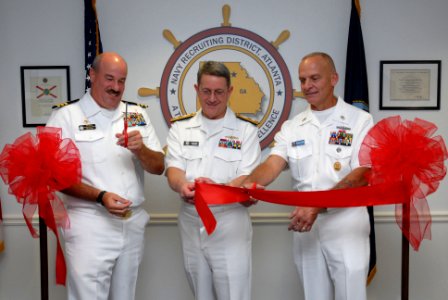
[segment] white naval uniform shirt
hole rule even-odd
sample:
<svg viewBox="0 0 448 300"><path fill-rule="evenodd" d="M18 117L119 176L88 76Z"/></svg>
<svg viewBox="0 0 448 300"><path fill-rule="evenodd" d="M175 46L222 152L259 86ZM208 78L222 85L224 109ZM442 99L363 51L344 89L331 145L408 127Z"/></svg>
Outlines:
<svg viewBox="0 0 448 300"><path fill-rule="evenodd" d="M89 91L77 102L58 109L52 113L47 126L62 128L62 138L71 138L79 149L82 165L82 181L99 189L115 193L132 202L132 207L138 207L144 200L144 192L143 188L144 178L144 170L137 158L128 150L116 144L117 140L114 134L123 132L124 124L123 118L125 111L125 105L122 101L115 111L105 111L93 100ZM145 110L137 105L128 105L128 116L132 115L140 118L136 123L137 127L128 125L128 131L139 130L143 138L144 144L153 151L163 152L153 127ZM65 195L67 208L82 208L93 209L99 205L94 202L88 201ZM93 123L96 129L90 130L85 130L80 126Z"/></svg>
<svg viewBox="0 0 448 300"><path fill-rule="evenodd" d="M210 207L218 223L215 231L212 235L208 235L199 219L195 206L184 202L179 213L179 228L181 236L185 270L196 299L205 300L217 299L242 300L249 300L251 296L251 252L252 228L249 214L247 208L237 203L225 205L211 205ZM204 121L201 110L190 119L175 122L172 126L167 139L168 151L166 157L166 168L173 167L185 171L187 180L191 182L200 177L207 177L218 183L227 183L240 176L247 175L260 163L260 146L256 127L248 122L238 119L229 107L219 125Z"/></svg>
<svg viewBox="0 0 448 300"><path fill-rule="evenodd" d="M277 155L287 161L293 178L293 189L303 191L327 190L331 188L353 170L359 166L358 152L365 136L374 123L371 115L345 102L339 97L334 111L322 125L312 113L310 106L291 120L286 121L275 138L275 146L271 151L270 155Z"/></svg>
<svg viewBox="0 0 448 300"><path fill-rule="evenodd" d="M351 208L328 208L326 213L320 214L314 223L310 232L302 233L294 232L293 237L294 260L303 285L305 299L366 299L366 291L365 282L368 270L369 247L368 246L370 229L367 210L363 207L353 207ZM358 152L365 136L373 124L371 115L339 99L332 114L321 124L312 112L310 107L289 121L285 122L281 130L276 136L276 144L270 155L278 155L287 161L293 177L293 189L303 191L326 190L330 189L354 169L359 166Z"/></svg>
<svg viewBox="0 0 448 300"><path fill-rule="evenodd" d="M257 127L250 123L237 118L230 108L228 108L225 115L221 126L214 132L208 132L204 126L202 113L200 110L193 118L186 120L178 121L172 124L167 140L168 150L165 161L166 163L166 168L175 167L186 172L186 180L191 181L198 177L207 177L213 180L217 183L227 183L236 178L243 175L247 175L260 163L260 147L257 132Z"/></svg>

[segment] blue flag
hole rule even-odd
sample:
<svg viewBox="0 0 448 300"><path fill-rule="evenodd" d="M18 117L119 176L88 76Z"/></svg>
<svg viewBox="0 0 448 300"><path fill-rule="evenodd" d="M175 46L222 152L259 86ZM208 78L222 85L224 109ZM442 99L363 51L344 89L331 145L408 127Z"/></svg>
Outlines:
<svg viewBox="0 0 448 300"><path fill-rule="evenodd" d="M345 84L344 98L346 102L350 103L366 111L369 111L368 88L367 72L363 39L359 12L360 8L359 4L359 0L352 0L351 14L350 21L347 51L346 65Z"/></svg>
<svg viewBox="0 0 448 300"><path fill-rule="evenodd" d="M84 28L85 36L85 63L86 77L85 86L86 90L90 88L90 84L89 69L92 64L95 57L103 52L98 22L96 10L96 0L84 0L85 8L85 24Z"/></svg>
<svg viewBox="0 0 448 300"><path fill-rule="evenodd" d="M359 0L352 0L347 51L344 99L345 101L366 111L369 111L368 88L367 72L364 47L360 18L360 9ZM366 283L370 283L376 272L376 246L374 220L373 207L367 207L371 229L370 236L370 250L369 273Z"/></svg>

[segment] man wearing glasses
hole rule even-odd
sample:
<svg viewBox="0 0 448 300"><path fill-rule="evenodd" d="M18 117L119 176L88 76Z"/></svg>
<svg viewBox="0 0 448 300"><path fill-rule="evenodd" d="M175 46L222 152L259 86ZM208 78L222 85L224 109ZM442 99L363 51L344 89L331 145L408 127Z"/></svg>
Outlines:
<svg viewBox="0 0 448 300"><path fill-rule="evenodd" d="M215 205L210 207L217 221L216 231L208 235L194 207L194 181L240 186L245 177L260 163L260 148L256 126L238 117L228 106L229 101L233 88L230 83L230 72L224 64L216 62L206 62L201 65L195 87L201 107L198 112L174 119L167 139L168 151L166 158L167 175L169 186L181 196L182 202L178 223L181 234L185 269L190 286L197 300L251 300L251 252L252 230L251 221L247 208L251 203L239 203L227 205Z"/></svg>

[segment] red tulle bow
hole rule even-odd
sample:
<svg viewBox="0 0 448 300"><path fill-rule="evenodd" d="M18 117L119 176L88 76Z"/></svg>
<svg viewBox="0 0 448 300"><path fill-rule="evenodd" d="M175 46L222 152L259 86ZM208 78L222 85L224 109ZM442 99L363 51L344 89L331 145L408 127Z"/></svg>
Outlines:
<svg viewBox="0 0 448 300"><path fill-rule="evenodd" d="M371 174L369 180L370 186L398 180L402 181L406 187L408 203L396 205L396 221L413 248L417 251L422 240L431 238L431 214L425 197L437 190L440 182L446 174L446 168L443 161L447 159L447 150L442 137L438 136L432 137L437 128L433 123L417 118L413 121L406 120L402 121L400 116L393 116L378 122L369 132L364 140L360 150L359 158L361 166L371 166Z"/></svg>
<svg viewBox="0 0 448 300"><path fill-rule="evenodd" d="M29 133L24 134L15 140L13 144L6 145L0 155L0 174L4 182L9 185L9 193L15 195L18 202L22 204L22 211L27 225L33 238L38 236L32 224L32 217L38 207L39 217L43 219L48 227L53 231L57 238L56 277L57 284L65 284L66 268L62 250L59 241L57 226L68 228L70 222L62 201L56 196L55 192L69 187L81 181L81 164L79 152L74 143L69 139L61 139L61 128L38 127L36 137Z"/></svg>

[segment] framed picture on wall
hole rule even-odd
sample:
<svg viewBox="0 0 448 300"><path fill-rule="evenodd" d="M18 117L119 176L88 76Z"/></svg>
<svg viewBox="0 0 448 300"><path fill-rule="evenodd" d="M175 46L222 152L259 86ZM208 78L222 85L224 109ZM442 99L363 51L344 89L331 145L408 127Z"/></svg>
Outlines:
<svg viewBox="0 0 448 300"><path fill-rule="evenodd" d="M70 87L69 66L21 66L22 112L23 127L33 127L45 125L52 111L52 107L57 104L70 100Z"/></svg>
<svg viewBox="0 0 448 300"><path fill-rule="evenodd" d="M409 61L380 61L380 110L440 110L441 60L429 60L415 61L411 60Z"/></svg>

